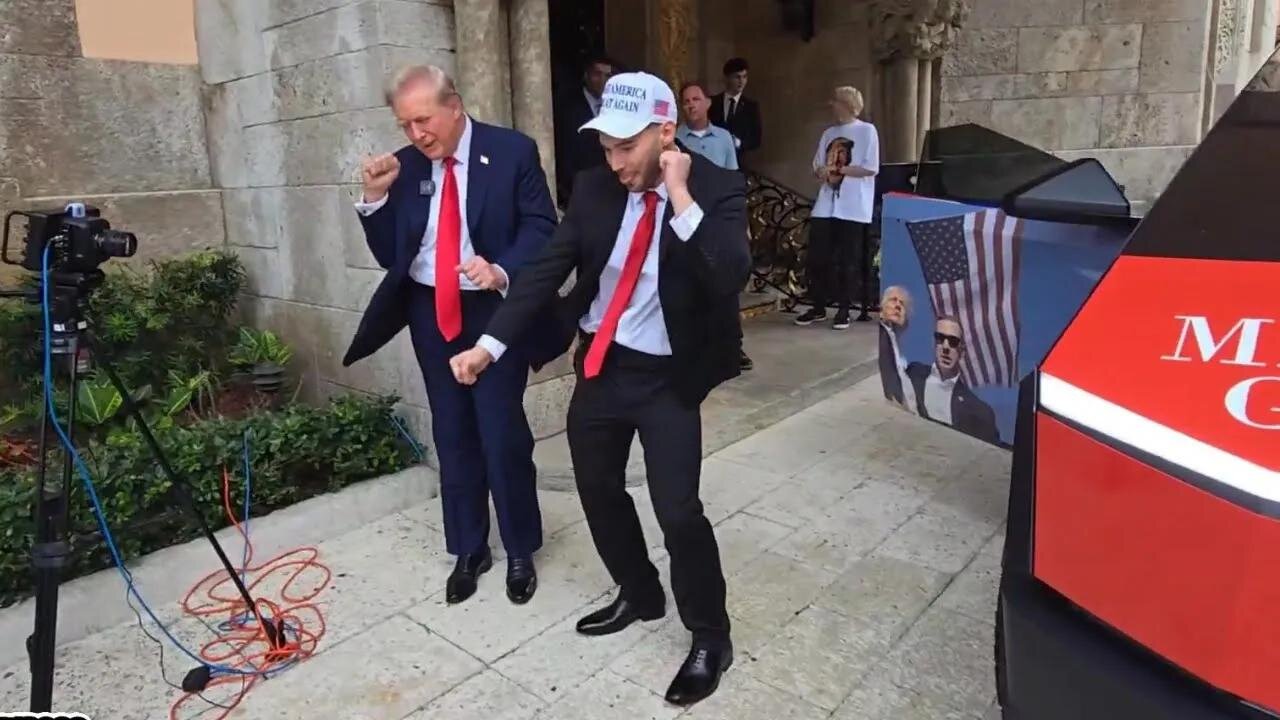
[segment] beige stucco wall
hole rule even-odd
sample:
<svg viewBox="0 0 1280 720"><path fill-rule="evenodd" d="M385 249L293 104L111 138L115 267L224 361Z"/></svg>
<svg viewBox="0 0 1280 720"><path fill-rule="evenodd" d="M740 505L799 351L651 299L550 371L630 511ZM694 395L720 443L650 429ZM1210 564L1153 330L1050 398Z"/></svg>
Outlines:
<svg viewBox="0 0 1280 720"><path fill-rule="evenodd" d="M195 65L198 61L194 24L193 0L74 0L81 44L85 58L114 59L144 62Z"/></svg>

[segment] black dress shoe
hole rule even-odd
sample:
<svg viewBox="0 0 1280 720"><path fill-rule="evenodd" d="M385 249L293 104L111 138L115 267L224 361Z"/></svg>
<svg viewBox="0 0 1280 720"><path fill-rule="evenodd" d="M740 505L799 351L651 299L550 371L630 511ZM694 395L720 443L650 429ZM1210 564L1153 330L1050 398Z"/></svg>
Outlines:
<svg viewBox="0 0 1280 720"><path fill-rule="evenodd" d="M533 596L537 587L537 574L532 559L527 557L517 558L513 557L508 559L507 583L507 596L514 604L526 604Z"/></svg>
<svg viewBox="0 0 1280 720"><path fill-rule="evenodd" d="M655 608L638 606L620 596L608 606L583 617L575 626L580 634L592 636L608 635L622 631L638 620L649 621L660 619L665 616L665 607L659 605Z"/></svg>
<svg viewBox="0 0 1280 720"><path fill-rule="evenodd" d="M690 706L712 695L718 687L721 676L733 663L732 645L727 644L723 646L695 643L669 688L665 697L666 701L676 706Z"/></svg>
<svg viewBox="0 0 1280 720"><path fill-rule="evenodd" d="M448 604L456 604L462 602L473 596L477 589L477 580L479 576L492 568L492 556L487 547L483 554L459 556L454 569L447 581L446 590L446 600Z"/></svg>

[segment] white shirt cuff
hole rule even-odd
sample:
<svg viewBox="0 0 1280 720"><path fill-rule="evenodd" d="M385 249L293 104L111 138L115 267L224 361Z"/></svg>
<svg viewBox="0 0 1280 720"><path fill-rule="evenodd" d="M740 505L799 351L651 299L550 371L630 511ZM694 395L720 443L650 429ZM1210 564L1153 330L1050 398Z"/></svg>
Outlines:
<svg viewBox="0 0 1280 720"><path fill-rule="evenodd" d="M482 335L477 341L476 346L484 349L492 356L495 363L499 360L505 352L507 347L504 343L489 335Z"/></svg>
<svg viewBox="0 0 1280 720"><path fill-rule="evenodd" d="M503 277L502 289L499 290L501 296L505 299L510 289L510 278L506 271L500 265L492 264L492 267Z"/></svg>
<svg viewBox="0 0 1280 720"><path fill-rule="evenodd" d="M370 215L383 207L389 200L389 193L377 201L372 203L363 202L362 200L355 203L355 208L360 215L365 216Z"/></svg>
<svg viewBox="0 0 1280 720"><path fill-rule="evenodd" d="M696 202L679 215L672 218L669 224L678 237L683 241L688 241L696 231L704 217L704 212Z"/></svg>
<svg viewBox="0 0 1280 720"><path fill-rule="evenodd" d="M734 136L734 144L735 148L740 148L741 146L741 141L738 137Z"/></svg>

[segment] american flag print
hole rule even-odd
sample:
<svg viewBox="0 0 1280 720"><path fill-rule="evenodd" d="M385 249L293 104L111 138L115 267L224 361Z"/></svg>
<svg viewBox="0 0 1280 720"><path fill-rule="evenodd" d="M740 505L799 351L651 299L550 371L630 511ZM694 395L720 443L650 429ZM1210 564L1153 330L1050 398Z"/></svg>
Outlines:
<svg viewBox="0 0 1280 720"><path fill-rule="evenodd" d="M921 265L936 317L951 316L958 320L965 336L965 351L962 358L961 377L969 387L988 385L1011 387L1016 384L1020 321L1017 302L1019 281L1022 222L996 208L935 220L906 223Z"/></svg>

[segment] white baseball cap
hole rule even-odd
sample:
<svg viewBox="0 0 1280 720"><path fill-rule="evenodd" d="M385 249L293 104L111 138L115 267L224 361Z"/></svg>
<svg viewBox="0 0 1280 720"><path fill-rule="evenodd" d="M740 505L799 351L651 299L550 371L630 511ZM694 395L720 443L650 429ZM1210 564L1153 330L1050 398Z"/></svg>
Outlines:
<svg viewBox="0 0 1280 720"><path fill-rule="evenodd" d="M653 75L642 72L616 74L608 80L602 94L600 113L581 127L580 131L591 129L612 137L622 139L633 137L653 123L677 122L677 106L673 91L664 81Z"/></svg>

